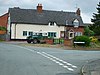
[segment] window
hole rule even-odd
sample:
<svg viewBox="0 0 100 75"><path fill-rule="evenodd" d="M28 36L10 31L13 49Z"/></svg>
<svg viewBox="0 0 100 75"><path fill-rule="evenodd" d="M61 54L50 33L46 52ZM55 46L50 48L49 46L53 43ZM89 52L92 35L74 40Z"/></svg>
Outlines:
<svg viewBox="0 0 100 75"><path fill-rule="evenodd" d="M54 24L54 22L50 22L50 26L53 26Z"/></svg>
<svg viewBox="0 0 100 75"><path fill-rule="evenodd" d="M75 36L82 36L82 32L75 32Z"/></svg>
<svg viewBox="0 0 100 75"><path fill-rule="evenodd" d="M23 36L27 36L27 31L23 31Z"/></svg>
<svg viewBox="0 0 100 75"><path fill-rule="evenodd" d="M54 37L56 37L56 33L54 33Z"/></svg>
<svg viewBox="0 0 100 75"><path fill-rule="evenodd" d="M79 22L76 18L73 22L74 27L78 27L79 26Z"/></svg>
<svg viewBox="0 0 100 75"><path fill-rule="evenodd" d="M74 32L69 32L69 39L73 39L74 37Z"/></svg>
<svg viewBox="0 0 100 75"><path fill-rule="evenodd" d="M73 33L70 33L70 37L73 37Z"/></svg>
<svg viewBox="0 0 100 75"><path fill-rule="evenodd" d="M29 32L29 36L33 35L33 32Z"/></svg>
<svg viewBox="0 0 100 75"><path fill-rule="evenodd" d="M55 26L57 24L54 22L49 22L49 26Z"/></svg>
<svg viewBox="0 0 100 75"><path fill-rule="evenodd" d="M48 32L48 36L51 37L56 37L56 32Z"/></svg>

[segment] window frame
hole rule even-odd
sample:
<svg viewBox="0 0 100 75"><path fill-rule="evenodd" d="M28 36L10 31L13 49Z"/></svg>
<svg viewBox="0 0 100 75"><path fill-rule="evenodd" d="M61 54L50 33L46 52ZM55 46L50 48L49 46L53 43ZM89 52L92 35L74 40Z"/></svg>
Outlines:
<svg viewBox="0 0 100 75"><path fill-rule="evenodd" d="M53 37L53 38L57 37L57 33L55 32L48 32L48 37Z"/></svg>
<svg viewBox="0 0 100 75"><path fill-rule="evenodd" d="M75 32L75 36L82 36L82 32Z"/></svg>
<svg viewBox="0 0 100 75"><path fill-rule="evenodd" d="M80 23L78 19L74 19L73 23L74 27L79 27Z"/></svg>
<svg viewBox="0 0 100 75"><path fill-rule="evenodd" d="M51 21L50 23L49 21L49 26L52 26L50 27L56 26L56 22Z"/></svg>
<svg viewBox="0 0 100 75"><path fill-rule="evenodd" d="M27 31L23 31L23 36L27 36Z"/></svg>
<svg viewBox="0 0 100 75"><path fill-rule="evenodd" d="M74 37L74 32L69 32L69 39L73 39ZM71 34L72 34L72 35L71 36Z"/></svg>
<svg viewBox="0 0 100 75"><path fill-rule="evenodd" d="M30 31L28 33L29 36L33 35L33 33L34 32Z"/></svg>

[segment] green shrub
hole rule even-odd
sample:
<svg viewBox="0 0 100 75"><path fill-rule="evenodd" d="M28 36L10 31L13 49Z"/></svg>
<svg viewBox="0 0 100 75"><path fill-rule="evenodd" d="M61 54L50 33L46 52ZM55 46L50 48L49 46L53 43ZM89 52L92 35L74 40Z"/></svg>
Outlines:
<svg viewBox="0 0 100 75"><path fill-rule="evenodd" d="M0 30L4 30L5 32L6 28L1 26L0 26Z"/></svg>
<svg viewBox="0 0 100 75"><path fill-rule="evenodd" d="M58 38L60 39L54 39L54 44L63 44L64 43L64 39Z"/></svg>
<svg viewBox="0 0 100 75"><path fill-rule="evenodd" d="M90 41L89 37L85 36L76 36L74 39L74 41L81 42L85 42L85 46L89 46L90 45ZM82 44L77 44L80 45L84 45Z"/></svg>
<svg viewBox="0 0 100 75"><path fill-rule="evenodd" d="M93 42L94 43L98 42L98 39L96 37L92 36L90 37L89 37L92 43Z"/></svg>

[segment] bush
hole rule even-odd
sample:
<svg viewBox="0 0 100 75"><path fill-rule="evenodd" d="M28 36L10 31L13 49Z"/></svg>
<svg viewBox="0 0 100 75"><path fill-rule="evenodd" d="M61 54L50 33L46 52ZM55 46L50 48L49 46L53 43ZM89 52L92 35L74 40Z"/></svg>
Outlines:
<svg viewBox="0 0 100 75"><path fill-rule="evenodd" d="M60 38L58 39L54 39L54 44L63 44L64 43L64 39Z"/></svg>
<svg viewBox="0 0 100 75"><path fill-rule="evenodd" d="M89 46L90 45L90 41L89 37L85 36L76 36L74 39L74 41L81 42L85 42L85 46ZM84 45L82 44L77 44L80 45Z"/></svg>
<svg viewBox="0 0 100 75"><path fill-rule="evenodd" d="M96 37L92 36L93 37L90 37L91 42L96 43L98 42L98 39Z"/></svg>
<svg viewBox="0 0 100 75"><path fill-rule="evenodd" d="M0 26L0 30L4 30L5 32L6 28L1 26Z"/></svg>

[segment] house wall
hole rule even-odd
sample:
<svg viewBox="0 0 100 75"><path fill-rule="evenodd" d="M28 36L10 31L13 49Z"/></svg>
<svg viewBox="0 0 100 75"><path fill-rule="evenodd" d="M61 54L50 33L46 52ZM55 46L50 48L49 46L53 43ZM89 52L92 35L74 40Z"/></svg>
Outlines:
<svg viewBox="0 0 100 75"><path fill-rule="evenodd" d="M75 27L71 26L67 26L66 29L67 33L66 31L66 38L68 39L72 39L76 36L79 36L84 35L84 27L83 26ZM71 30L72 30L72 31L71 32Z"/></svg>
<svg viewBox="0 0 100 75"><path fill-rule="evenodd" d="M77 27L79 28L71 27L66 27L66 30L70 30L71 29L75 31L73 32L82 32L83 35L84 33L84 27Z"/></svg>
<svg viewBox="0 0 100 75"><path fill-rule="evenodd" d="M8 14L8 13L1 16L0 17L0 26L6 27L7 28L8 15Z"/></svg>
<svg viewBox="0 0 100 75"><path fill-rule="evenodd" d="M40 33L45 33L52 32L56 32L57 36L56 34L56 38L60 38L60 31L64 31L64 26L60 26L54 25L56 26L43 25L39 25L25 24L12 24L11 29L11 39L26 39L27 36L23 36L23 31L28 31L29 32L30 31Z"/></svg>

